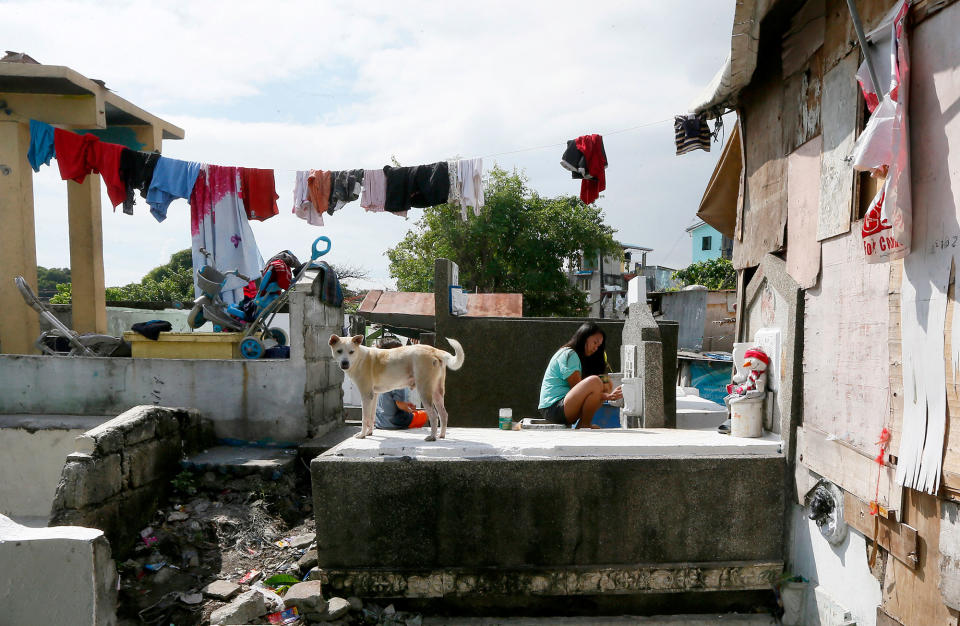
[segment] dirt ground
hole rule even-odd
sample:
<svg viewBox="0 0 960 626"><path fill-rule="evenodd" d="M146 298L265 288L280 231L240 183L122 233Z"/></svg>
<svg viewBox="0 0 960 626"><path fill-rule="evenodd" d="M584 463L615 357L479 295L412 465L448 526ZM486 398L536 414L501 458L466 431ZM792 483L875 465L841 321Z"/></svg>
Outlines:
<svg viewBox="0 0 960 626"><path fill-rule="evenodd" d="M305 466L292 475L286 474L275 480L255 475L236 477L211 472L199 473L184 471L172 483L172 496L156 513L150 525L141 531L141 540L128 558L117 563L120 579L118 595L118 623L122 626L146 624L160 626L190 626L209 623L212 612L228 603L203 596L201 589L219 579L241 584L241 593L256 586L270 588L265 582L277 574L288 574L302 581L316 562L315 530L308 473ZM349 613L327 624L402 624L413 626L420 624L421 616L353 599L354 607ZM268 624L266 614L245 623ZM277 596L266 593L278 602L285 589L279 586ZM269 609L267 615L284 607L276 605ZM296 624L310 624L302 617Z"/></svg>
<svg viewBox="0 0 960 626"><path fill-rule="evenodd" d="M183 471L173 483L174 492L167 506L158 510L151 525L141 533L141 539L130 558L118 564L120 579L118 615L121 624L168 624L187 625L209 623L209 614L225 603L203 597L198 603L198 594L205 585L218 579L239 582L246 572L257 569L265 578L275 573L295 573L291 569L306 550L275 544L286 537L315 533L311 512L309 484L298 488L296 477L285 475L274 481L255 476L233 478L209 472L200 475Z"/></svg>

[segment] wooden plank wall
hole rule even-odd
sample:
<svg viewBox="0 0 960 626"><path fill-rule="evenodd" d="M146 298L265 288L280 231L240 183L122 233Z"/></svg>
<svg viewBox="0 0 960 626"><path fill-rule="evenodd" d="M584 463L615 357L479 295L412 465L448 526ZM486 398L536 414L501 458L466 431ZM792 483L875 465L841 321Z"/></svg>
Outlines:
<svg viewBox="0 0 960 626"><path fill-rule="evenodd" d="M761 49L753 81L740 95L741 126L744 144L744 200L739 227L742 240L733 248L733 264L736 269L757 266L765 254L783 248L787 215L785 175L786 169L782 149L782 113L783 83L780 70L779 38L774 46L764 40L760 43L768 49Z"/></svg>
<svg viewBox="0 0 960 626"><path fill-rule="evenodd" d="M821 261L821 243L817 239L817 208L819 200L819 192L817 187L809 182L820 179L820 155L822 144L821 137L818 135L795 150L787 157L788 217L786 263L787 271L802 289L807 289L817 284Z"/></svg>

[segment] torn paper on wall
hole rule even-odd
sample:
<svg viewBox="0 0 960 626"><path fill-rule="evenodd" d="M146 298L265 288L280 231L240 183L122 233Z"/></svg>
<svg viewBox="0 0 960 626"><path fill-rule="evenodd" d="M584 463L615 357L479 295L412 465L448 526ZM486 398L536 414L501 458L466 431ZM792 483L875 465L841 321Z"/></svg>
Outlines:
<svg viewBox="0 0 960 626"><path fill-rule="evenodd" d="M944 332L947 302L947 291L952 255L931 253L924 249L907 257L904 263L904 279L901 290L901 313L903 392L903 419L896 478L896 483L935 495L939 487L946 422L946 410L944 354Z"/></svg>
<svg viewBox="0 0 960 626"><path fill-rule="evenodd" d="M905 24L909 6L904 0L889 13L880 27L867 36L873 44L868 53L879 77L889 76L890 82L885 90L876 88L872 83L865 61L856 74L872 116L856 143L853 155L854 169L868 171L875 177L886 178L884 183L872 201L863 221L862 234L864 249L868 262L877 263L905 257L911 250L912 211L910 177L908 111L909 57Z"/></svg>

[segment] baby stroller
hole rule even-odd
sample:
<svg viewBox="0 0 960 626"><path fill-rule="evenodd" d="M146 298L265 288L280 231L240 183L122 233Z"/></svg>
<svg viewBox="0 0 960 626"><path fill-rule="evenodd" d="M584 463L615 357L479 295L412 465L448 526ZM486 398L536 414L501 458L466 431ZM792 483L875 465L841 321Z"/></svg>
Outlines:
<svg viewBox="0 0 960 626"><path fill-rule="evenodd" d="M34 344L43 354L52 355L87 356L101 357L114 356L130 356L130 345L121 338L98 334L79 334L62 323L43 303L34 293L21 275L13 279L27 305L36 311L42 320L46 321L53 329L42 332Z"/></svg>
<svg viewBox="0 0 960 626"><path fill-rule="evenodd" d="M206 319L216 320L214 331L227 329L243 332L239 348L242 357L249 359L261 358L269 345L288 346L288 337L282 329L270 326L276 314L287 303L289 287L296 284L306 271L314 266L315 261L329 252L332 245L329 237L321 236L313 242L310 261L302 264L291 251L284 251L271 258L265 265L256 293L250 293L244 303L225 305L219 295L226 276L205 265L198 273L198 283L204 292L187 319L193 329L203 324ZM214 296L210 295L214 287L212 279L220 278ZM322 241L326 243L326 248L321 251L317 246ZM227 272L245 278L236 272Z"/></svg>

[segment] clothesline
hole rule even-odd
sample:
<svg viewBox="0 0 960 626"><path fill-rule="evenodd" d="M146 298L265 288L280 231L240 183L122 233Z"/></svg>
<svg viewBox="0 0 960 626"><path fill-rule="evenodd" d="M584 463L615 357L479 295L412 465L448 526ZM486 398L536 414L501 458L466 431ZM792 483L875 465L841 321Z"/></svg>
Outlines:
<svg viewBox="0 0 960 626"><path fill-rule="evenodd" d="M484 159L551 148L566 147L566 142L559 142L499 152L468 158L479 158ZM597 133L604 137L620 134L665 123L673 123L672 117L608 132ZM295 173L302 170L286 168L273 168L276 172Z"/></svg>

